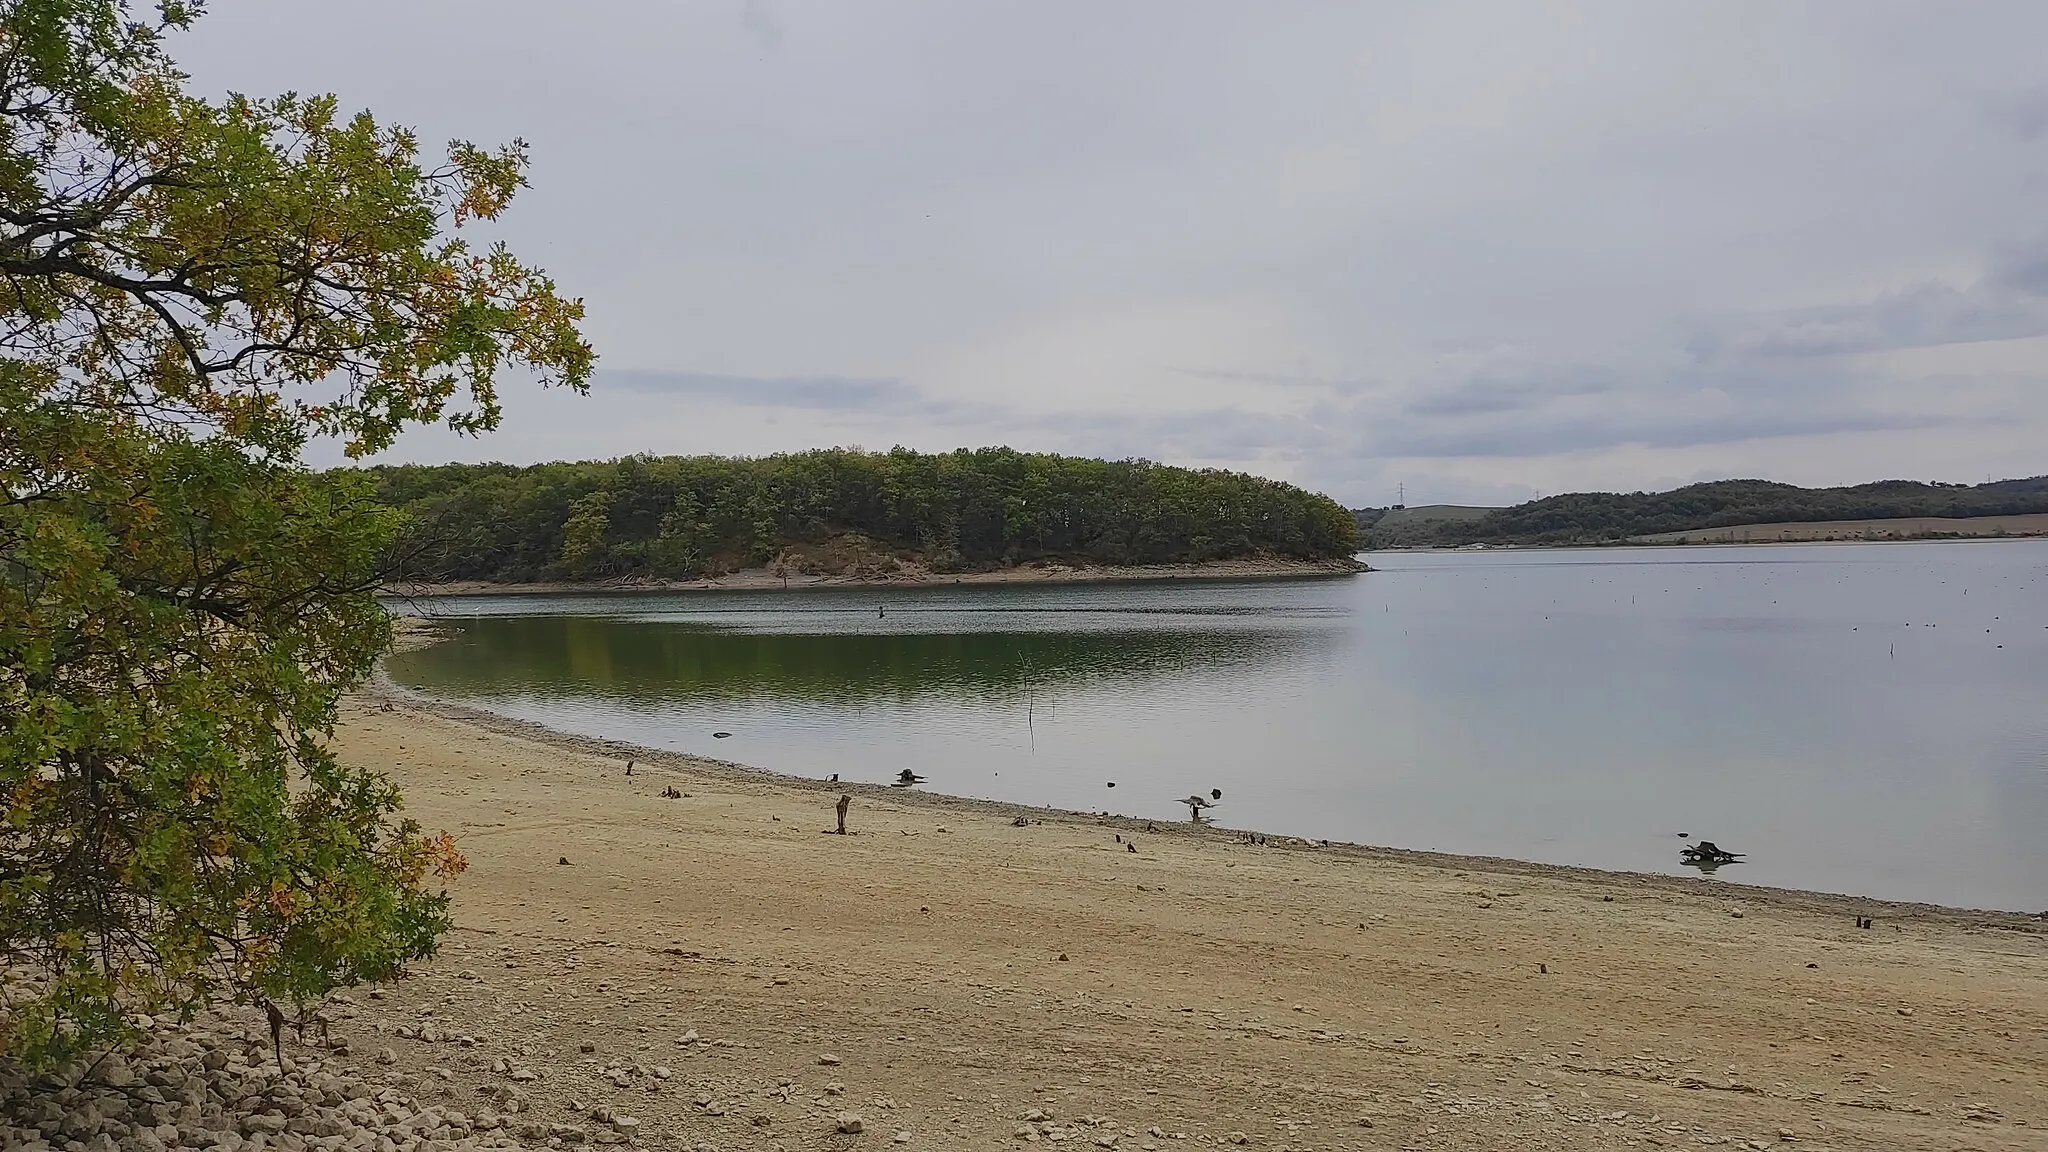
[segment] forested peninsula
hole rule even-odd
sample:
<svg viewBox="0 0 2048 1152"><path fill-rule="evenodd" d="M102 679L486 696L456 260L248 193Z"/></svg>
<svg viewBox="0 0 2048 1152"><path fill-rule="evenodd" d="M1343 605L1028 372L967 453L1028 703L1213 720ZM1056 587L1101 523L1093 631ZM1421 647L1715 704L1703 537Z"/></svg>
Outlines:
<svg viewBox="0 0 2048 1152"><path fill-rule="evenodd" d="M1360 544L1354 519L1339 503L1293 485L1236 472L1179 468L1140 460L1110 461L989 448L937 454L830 449L752 458L635 456L601 462L370 467L361 470L382 503L405 513L409 526L391 561L393 581L414 584L692 581L756 569L787 576L863 579L986 573L1025 566L1068 565L1088 568L1225 565L1250 575L1249 561L1345 567Z"/></svg>
<svg viewBox="0 0 2048 1152"><path fill-rule="evenodd" d="M1372 548L1459 546L1471 544L1587 544L1620 543L1661 534L1760 524L1879 520L1930 517L1961 519L2048 513L2048 476L1971 485L1890 480L1843 487L1811 489L1760 480L1731 480L1696 484L1661 493L1575 493L1553 496L1469 518L1409 519L1377 515L1383 510L1362 510L1355 515Z"/></svg>

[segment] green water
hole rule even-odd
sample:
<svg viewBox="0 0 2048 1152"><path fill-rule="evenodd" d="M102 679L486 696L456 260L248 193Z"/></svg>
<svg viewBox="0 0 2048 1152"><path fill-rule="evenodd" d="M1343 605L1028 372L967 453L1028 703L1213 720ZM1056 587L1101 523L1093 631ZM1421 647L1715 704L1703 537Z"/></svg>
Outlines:
<svg viewBox="0 0 2048 1152"><path fill-rule="evenodd" d="M489 617L465 623L454 643L401 660L400 668L440 690L473 697L544 690L652 700L803 702L848 707L879 702L1007 697L1034 690L1052 695L1085 684L1189 675L1196 671L1284 658L1308 642L1306 637L1248 632L1167 631L983 632L756 632L694 621L653 620L573 613L560 615Z"/></svg>

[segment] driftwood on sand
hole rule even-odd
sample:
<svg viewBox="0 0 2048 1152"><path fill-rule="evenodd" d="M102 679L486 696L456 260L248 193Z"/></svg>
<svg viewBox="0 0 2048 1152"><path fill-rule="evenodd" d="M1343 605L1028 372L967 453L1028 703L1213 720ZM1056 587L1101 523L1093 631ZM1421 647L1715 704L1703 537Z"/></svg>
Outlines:
<svg viewBox="0 0 2048 1152"><path fill-rule="evenodd" d="M1745 854L1731 852L1721 848L1710 840L1701 840L1698 844L1685 847L1681 851L1682 860L1688 864L1716 866L1740 861Z"/></svg>

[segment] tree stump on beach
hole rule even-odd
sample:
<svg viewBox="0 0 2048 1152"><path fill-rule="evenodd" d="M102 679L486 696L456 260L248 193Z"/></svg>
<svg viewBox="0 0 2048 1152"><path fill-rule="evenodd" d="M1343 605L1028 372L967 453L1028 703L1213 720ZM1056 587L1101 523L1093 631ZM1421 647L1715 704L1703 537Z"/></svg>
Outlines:
<svg viewBox="0 0 2048 1152"><path fill-rule="evenodd" d="M835 830L836 834L846 835L846 819L851 800L850 794L842 794L839 798L836 805L836 817L837 821Z"/></svg>

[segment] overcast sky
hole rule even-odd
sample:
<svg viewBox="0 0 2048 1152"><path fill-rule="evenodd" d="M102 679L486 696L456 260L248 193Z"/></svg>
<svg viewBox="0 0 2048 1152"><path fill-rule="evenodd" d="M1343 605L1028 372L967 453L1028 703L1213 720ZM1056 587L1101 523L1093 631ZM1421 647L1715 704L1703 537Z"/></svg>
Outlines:
<svg viewBox="0 0 2048 1152"><path fill-rule="evenodd" d="M1896 476L1966 481L2048 471L2048 3L1574 3L986 2L220 0L175 50L205 92L329 91L434 140L529 141L533 184L507 214L505 238L586 302L602 369L588 398L508 384L505 428L484 440L411 433L390 458L534 461L634 453L759 453L832 444L937 449L990 444L1243 469L1315 486L1353 505L1436 501L1496 503L1565 490L1654 488L1731 475L1833 484Z"/></svg>

